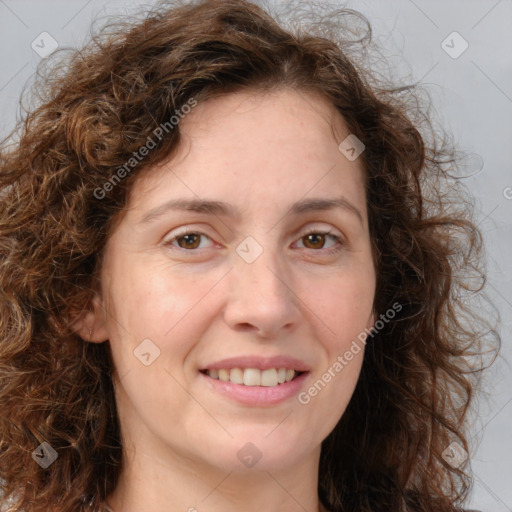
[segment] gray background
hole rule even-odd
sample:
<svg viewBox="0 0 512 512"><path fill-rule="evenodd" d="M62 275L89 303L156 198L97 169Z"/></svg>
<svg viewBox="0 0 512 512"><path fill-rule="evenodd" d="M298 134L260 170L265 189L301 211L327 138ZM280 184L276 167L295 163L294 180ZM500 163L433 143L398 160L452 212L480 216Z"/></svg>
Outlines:
<svg viewBox="0 0 512 512"><path fill-rule="evenodd" d="M512 49L512 0L400 0L386 1L354 0L343 4L361 12L369 18L376 38L385 45L385 54L392 59L397 71L428 86L438 115L453 134L456 142L462 150L473 155L468 162L466 183L476 197L480 227L484 234L489 254L487 292L499 308L502 319L501 333L503 345L500 357L488 372L485 382L489 396L482 396L476 405L474 416L472 466L475 481L470 506L488 512L512 511L512 440L510 433L512 418L511 332L512 328L512 268L511 264L512 244L512 63L510 56ZM30 46L42 32L47 32L62 46L77 46L87 37L91 21L99 16L127 13L144 3L140 1L58 0L0 0L0 136L5 136L12 128L18 115L18 100L23 86L33 73L41 58ZM449 56L441 46L442 41L455 30L468 42L468 49L456 59ZM454 52L461 48L460 41L447 39Z"/></svg>

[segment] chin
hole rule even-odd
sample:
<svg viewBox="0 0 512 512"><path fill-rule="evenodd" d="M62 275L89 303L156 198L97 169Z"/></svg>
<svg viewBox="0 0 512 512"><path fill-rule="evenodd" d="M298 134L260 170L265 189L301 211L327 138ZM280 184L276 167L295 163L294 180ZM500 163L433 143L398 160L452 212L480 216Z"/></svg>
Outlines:
<svg viewBox="0 0 512 512"><path fill-rule="evenodd" d="M284 426L276 423L270 429L268 425L257 427L235 429L236 433L230 428L230 433L234 436L226 443L216 443L216 450L207 450L211 453L217 452L214 462L215 466L220 467L224 470L243 473L250 471L278 471L283 470L296 464L300 458L307 455L301 452L305 449L304 436L292 435L286 431Z"/></svg>

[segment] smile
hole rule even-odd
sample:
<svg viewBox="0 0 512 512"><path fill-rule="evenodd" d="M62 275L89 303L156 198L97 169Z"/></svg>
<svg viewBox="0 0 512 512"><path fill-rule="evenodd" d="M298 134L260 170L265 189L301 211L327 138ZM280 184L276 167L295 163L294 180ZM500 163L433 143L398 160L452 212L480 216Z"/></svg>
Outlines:
<svg viewBox="0 0 512 512"><path fill-rule="evenodd" d="M231 369L217 369L205 370L201 371L213 379L240 385L249 386L253 386L274 387L291 381L303 373L289 368L271 368L263 370L255 368L233 368Z"/></svg>
<svg viewBox="0 0 512 512"><path fill-rule="evenodd" d="M251 368L231 368L233 369L205 370L198 371L198 375L214 394L243 405L253 407L271 407L297 396L304 387L306 380L310 373L309 371L299 371L283 368L273 368L262 370ZM284 382L280 382L283 376L284 369ZM250 383L245 385L244 381ZM243 381L238 383L233 381Z"/></svg>

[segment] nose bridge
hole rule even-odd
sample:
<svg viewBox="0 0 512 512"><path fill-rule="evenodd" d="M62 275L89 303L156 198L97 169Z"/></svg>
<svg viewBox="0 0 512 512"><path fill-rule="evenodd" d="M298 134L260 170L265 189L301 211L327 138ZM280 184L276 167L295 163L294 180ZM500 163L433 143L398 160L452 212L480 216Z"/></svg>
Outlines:
<svg viewBox="0 0 512 512"><path fill-rule="evenodd" d="M237 256L234 267L235 279L240 285L252 287L255 291L266 296L283 298L287 295L283 288L287 288L284 283L285 279L284 275L285 271L281 264L283 258L280 258L279 249L276 244L272 241L272 237L267 234L257 236L260 240L265 237L264 245L252 236L248 236L237 246L236 251Z"/></svg>
<svg viewBox="0 0 512 512"><path fill-rule="evenodd" d="M267 234L259 236L260 240L265 237L265 246L257 240L255 236L248 236L237 246L233 269L231 273L231 290L229 303L226 308L226 320L233 328L240 324L249 324L261 331L270 335L283 327L296 322L298 318L297 305L289 284L290 277L286 267L283 263L277 244L272 241L272 237Z"/></svg>

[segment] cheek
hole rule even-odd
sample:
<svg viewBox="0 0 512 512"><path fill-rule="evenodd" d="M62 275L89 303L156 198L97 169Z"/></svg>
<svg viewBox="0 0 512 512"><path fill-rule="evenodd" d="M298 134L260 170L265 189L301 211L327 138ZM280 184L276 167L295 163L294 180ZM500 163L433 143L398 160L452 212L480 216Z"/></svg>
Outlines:
<svg viewBox="0 0 512 512"><path fill-rule="evenodd" d="M106 275L109 271L107 317L112 352L123 395L120 399L125 408L129 402L142 417L177 422L172 411L185 409L189 398L182 387L187 378L183 364L187 356L201 337L208 320L201 300L212 286L209 279L197 281L191 287L191 281L171 274L169 268L141 264L129 265L126 261L118 260L115 268L106 268Z"/></svg>
<svg viewBox="0 0 512 512"><path fill-rule="evenodd" d="M320 394L320 389L327 389L322 400L326 416L331 418L331 425L332 429L341 416L351 398L359 378L364 356L366 332L373 324L372 310L374 297L375 283L374 273L368 266L358 272L348 273L331 285L325 292L323 297L316 298L323 309L325 317L325 322L330 328L330 336L324 339L324 346L326 350L327 361L316 381L314 389L310 388L308 392Z"/></svg>
<svg viewBox="0 0 512 512"><path fill-rule="evenodd" d="M341 350L362 332L371 325L371 316L374 298L374 289L375 283L370 272L367 277L361 273L353 273L338 279L333 279L328 286L323 287L315 293L311 294L309 300L313 306L313 310L328 328L329 336L329 347L333 350Z"/></svg>
<svg viewBox="0 0 512 512"><path fill-rule="evenodd" d="M117 260L115 268L107 268L105 274L109 274L107 296L107 319L113 350L133 356L133 351L144 339L150 339L158 348L164 356L168 353L176 360L180 360L180 354L185 355L198 338L208 320L208 315L204 312L205 297L217 280L213 277L194 280L174 268L164 265L155 265L145 264L142 257L136 265L129 260Z"/></svg>

